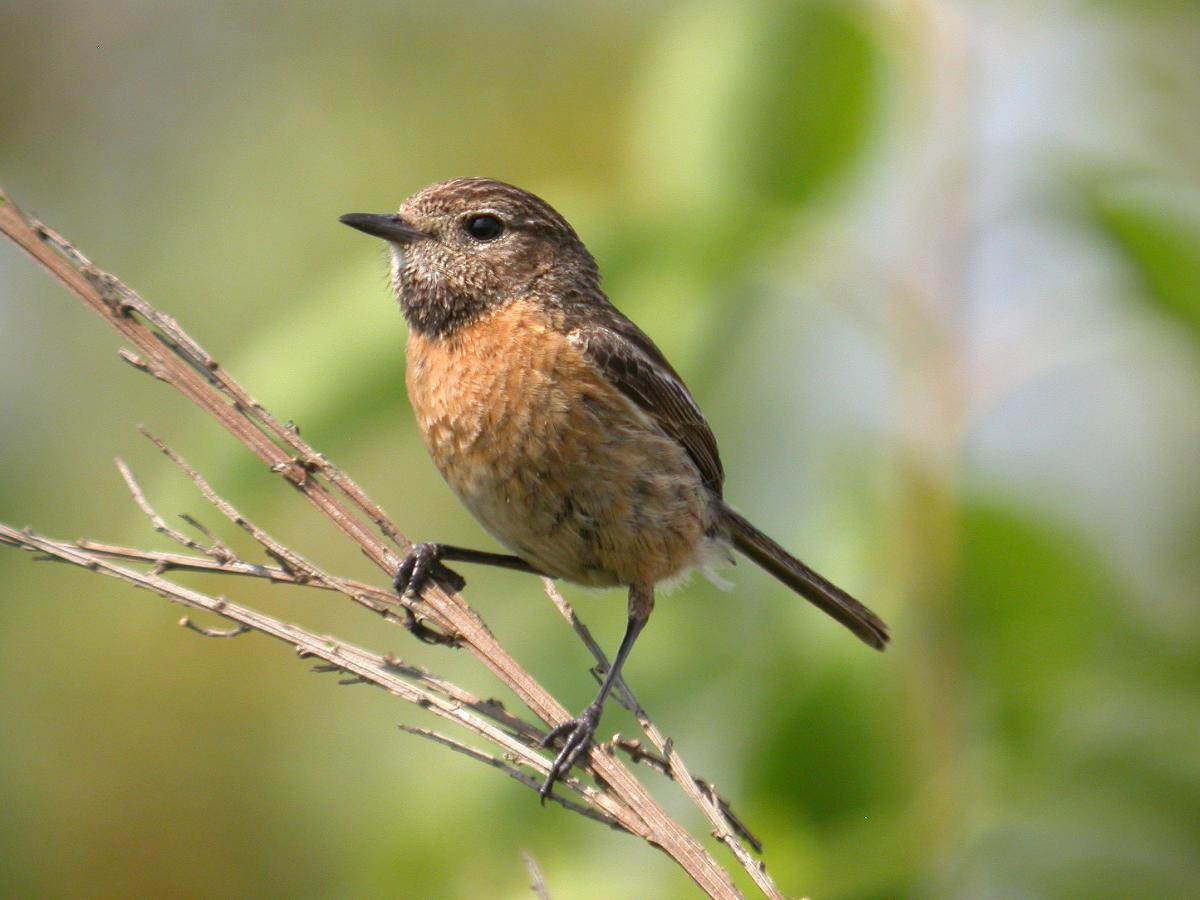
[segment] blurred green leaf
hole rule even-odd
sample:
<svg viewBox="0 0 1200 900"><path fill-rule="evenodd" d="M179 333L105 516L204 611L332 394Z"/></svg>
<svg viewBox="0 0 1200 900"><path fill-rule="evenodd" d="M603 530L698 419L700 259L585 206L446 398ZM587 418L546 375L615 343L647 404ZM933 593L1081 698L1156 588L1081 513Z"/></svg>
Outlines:
<svg viewBox="0 0 1200 900"><path fill-rule="evenodd" d="M878 64L877 51L862 10L856 4L777 2L770 6L746 60L731 133L740 135L733 162L755 204L767 208L800 205L847 172L860 155L872 127Z"/></svg>
<svg viewBox="0 0 1200 900"><path fill-rule="evenodd" d="M756 747L753 782L755 792L775 808L783 807L793 817L799 815L813 822L830 823L875 809L895 794L892 778L894 760L875 753L870 749L878 745L883 731L879 715L879 698L870 679L841 668L809 676L818 680L799 689L795 683L797 676L794 660L783 659L766 702L772 724Z"/></svg>
<svg viewBox="0 0 1200 900"><path fill-rule="evenodd" d="M1063 683L1101 649L1097 638L1112 624L1114 605L1113 577L1096 550L1081 540L1009 508L979 504L968 507L964 512L961 602L970 649L971 667L981 701L995 707L996 724L1018 752L1038 726L1046 727L1046 715L1054 713Z"/></svg>
<svg viewBox="0 0 1200 900"><path fill-rule="evenodd" d="M1136 632L1122 616L1123 578L1098 548L1072 531L1006 505L975 503L964 509L961 595L967 656L964 675L969 707L978 721L965 737L968 753L977 753L982 796L975 802L987 821L964 854L975 894L982 886L1055 885L1048 896L1130 896L1131 885L1142 884L1144 896L1171 896L1196 873L1187 848L1194 847L1196 796L1175 751L1200 716L1193 697L1178 691L1168 697L1155 679L1118 661L1154 659L1163 654L1152 635Z"/></svg>
<svg viewBox="0 0 1200 900"><path fill-rule="evenodd" d="M1144 284L1146 297L1161 309L1187 326L1195 338L1200 338L1200 198L1167 184L1139 181L1101 185L1096 191L1090 205L1097 225L1135 270Z"/></svg>
<svg viewBox="0 0 1200 900"><path fill-rule="evenodd" d="M646 221L641 234L625 235L629 242L639 244L647 234L675 233L674 246L653 248L654 266L660 270L675 262L679 270L709 283L744 276L745 270L793 232L796 207L808 204L849 175L861 157L875 125L881 52L870 17L860 4L770 1L744 4L709 3L686 7L667 26L644 91L632 148L639 189L628 200Z"/></svg>

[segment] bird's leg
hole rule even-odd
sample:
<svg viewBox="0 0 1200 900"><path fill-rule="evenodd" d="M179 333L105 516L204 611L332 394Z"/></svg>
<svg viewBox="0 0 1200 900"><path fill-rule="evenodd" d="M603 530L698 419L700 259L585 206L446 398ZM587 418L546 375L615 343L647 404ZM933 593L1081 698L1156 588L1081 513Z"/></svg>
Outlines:
<svg viewBox="0 0 1200 900"><path fill-rule="evenodd" d="M399 567L393 581L396 590L400 595L410 594L418 598L431 577L445 582L456 592L465 586L465 579L455 571L443 565L444 561L467 562L504 568L539 575L543 574L521 558L511 555L479 551L437 543L422 543L413 545Z"/></svg>
<svg viewBox="0 0 1200 900"><path fill-rule="evenodd" d="M544 574L523 559L514 555L495 553L475 550L442 544L433 545L438 548L439 559L446 560L471 563L509 569L539 576Z"/></svg>
<svg viewBox="0 0 1200 900"><path fill-rule="evenodd" d="M444 560L478 563L536 574L542 574L517 556L472 550L438 543L413 544L392 581L398 594L418 599L430 579L441 581L455 591L461 591L466 583L462 576L442 564ZM405 626L420 640L427 643L446 643L446 637L420 623L409 608L405 606Z"/></svg>
<svg viewBox="0 0 1200 900"><path fill-rule="evenodd" d="M542 741L542 746L548 746L563 738L562 748L552 764L548 775L539 792L542 802L551 794L555 782L563 778L592 744L600 719L604 703L613 686L638 636L645 625L654 606L654 588L634 585L629 590L629 615L627 627L616 655L593 702L576 718L563 723L551 730Z"/></svg>

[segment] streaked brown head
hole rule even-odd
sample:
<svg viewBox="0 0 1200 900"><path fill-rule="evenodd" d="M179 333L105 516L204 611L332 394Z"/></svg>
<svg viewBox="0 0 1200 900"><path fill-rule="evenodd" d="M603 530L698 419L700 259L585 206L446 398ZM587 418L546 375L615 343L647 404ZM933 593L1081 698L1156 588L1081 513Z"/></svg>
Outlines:
<svg viewBox="0 0 1200 900"><path fill-rule="evenodd" d="M395 215L348 214L340 220L350 226L388 241L392 257L392 284L410 327L428 336L444 335L518 298L535 298L554 305L598 290L599 275L596 264L569 224L543 200L514 186L485 178L463 178L432 185L406 199Z"/></svg>

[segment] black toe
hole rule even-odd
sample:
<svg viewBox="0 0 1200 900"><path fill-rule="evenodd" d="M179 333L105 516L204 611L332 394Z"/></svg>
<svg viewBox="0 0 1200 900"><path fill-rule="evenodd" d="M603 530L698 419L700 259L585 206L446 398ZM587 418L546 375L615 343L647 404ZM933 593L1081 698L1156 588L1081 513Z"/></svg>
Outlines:
<svg viewBox="0 0 1200 900"><path fill-rule="evenodd" d="M565 777L593 743L600 717L600 707L589 706L580 716L561 724L548 733L542 741L542 746L549 746L562 739L562 748L552 764L548 776L539 791L539 795L543 804L552 791L555 783Z"/></svg>

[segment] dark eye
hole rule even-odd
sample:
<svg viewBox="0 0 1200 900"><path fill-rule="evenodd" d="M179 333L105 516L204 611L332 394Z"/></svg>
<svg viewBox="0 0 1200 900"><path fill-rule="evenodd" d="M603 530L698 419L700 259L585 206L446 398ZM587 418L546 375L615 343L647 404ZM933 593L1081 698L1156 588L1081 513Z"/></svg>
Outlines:
<svg viewBox="0 0 1200 900"><path fill-rule="evenodd" d="M495 215L479 215L469 218L464 224L464 230L473 238L478 241L485 242L495 240L503 233L504 225Z"/></svg>

